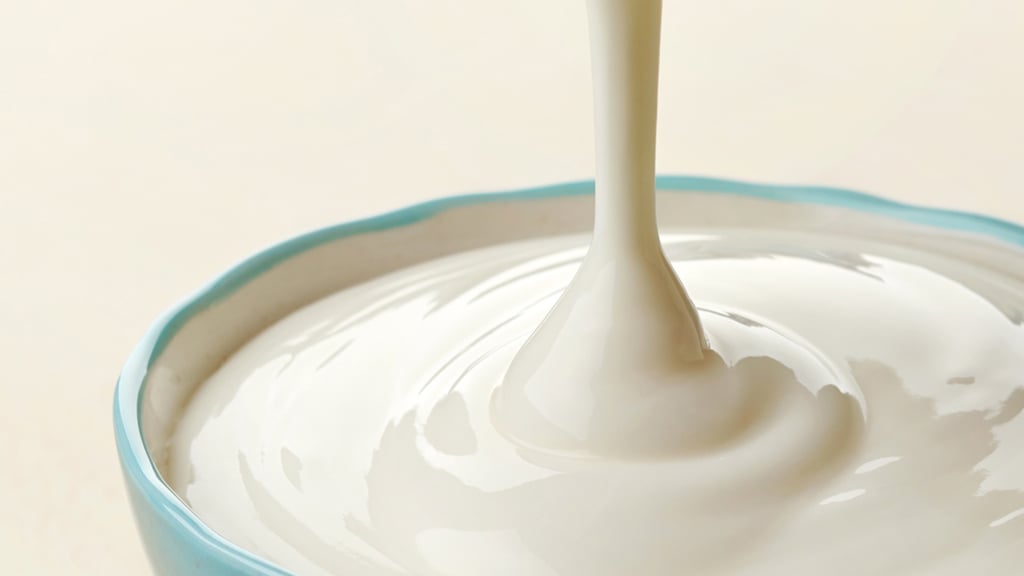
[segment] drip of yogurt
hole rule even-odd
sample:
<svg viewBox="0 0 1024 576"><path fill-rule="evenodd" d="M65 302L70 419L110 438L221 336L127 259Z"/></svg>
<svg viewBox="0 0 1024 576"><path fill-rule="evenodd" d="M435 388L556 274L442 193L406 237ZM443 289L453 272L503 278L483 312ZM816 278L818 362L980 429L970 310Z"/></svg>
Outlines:
<svg viewBox="0 0 1024 576"><path fill-rule="evenodd" d="M525 444L584 455L615 454L629 456L697 447L729 431L740 392L733 389L718 357L705 358L706 339L695 307L665 258L658 234L655 204L655 156L661 19L661 0L588 0L593 73L597 154L596 203L594 237L584 262L557 304L518 353L493 401L494 417L509 436Z"/></svg>

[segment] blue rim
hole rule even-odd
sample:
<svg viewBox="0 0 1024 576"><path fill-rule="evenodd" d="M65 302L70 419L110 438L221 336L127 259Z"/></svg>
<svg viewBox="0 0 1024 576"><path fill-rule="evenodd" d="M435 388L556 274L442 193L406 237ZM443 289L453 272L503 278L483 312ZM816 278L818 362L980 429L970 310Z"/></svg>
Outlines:
<svg viewBox="0 0 1024 576"><path fill-rule="evenodd" d="M137 486L152 509L171 525L194 538L195 545L228 559L239 567L267 574L287 576L291 574L225 540L204 525L163 482L150 458L142 437L139 418L142 393L150 366L187 321L212 304L230 295L243 285L285 260L323 244L359 234L395 228L422 221L452 208L491 202L527 200L593 194L594 181L580 181L522 190L454 196L426 202L370 218L328 227L293 238L256 254L238 264L172 309L154 323L133 351L121 373L115 390L114 409L115 440L126 480ZM979 234L1024 247L1024 227L991 217L956 211L919 207L839 188L755 184L702 177L664 176L657 179L659 190L732 194L778 201L842 207L933 227Z"/></svg>

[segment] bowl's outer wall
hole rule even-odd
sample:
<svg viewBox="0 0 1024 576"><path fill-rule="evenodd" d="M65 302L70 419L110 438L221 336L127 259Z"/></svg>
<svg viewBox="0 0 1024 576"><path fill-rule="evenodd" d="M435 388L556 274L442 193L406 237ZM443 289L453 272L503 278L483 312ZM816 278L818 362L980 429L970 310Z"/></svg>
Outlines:
<svg viewBox="0 0 1024 576"><path fill-rule="evenodd" d="M143 541L144 547L156 574L161 575L228 576L247 576L253 573L232 565L230 560L224 555L197 545L196 537L183 532L166 517L158 514L136 484L128 481L128 493L137 526Z"/></svg>

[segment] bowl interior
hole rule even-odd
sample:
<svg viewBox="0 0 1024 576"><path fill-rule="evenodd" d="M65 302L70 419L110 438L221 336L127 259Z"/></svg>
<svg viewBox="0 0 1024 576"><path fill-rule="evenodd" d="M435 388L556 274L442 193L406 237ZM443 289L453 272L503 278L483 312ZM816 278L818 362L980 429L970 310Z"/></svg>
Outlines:
<svg viewBox="0 0 1024 576"><path fill-rule="evenodd" d="M458 252L522 239L587 232L592 225L593 196L573 194L539 199L510 199L471 203L445 208L416 221L400 222L397 226L317 238L288 250L279 250L280 261L270 262L215 298L204 297L204 306L184 322L151 363L141 403L142 433L158 471L164 472L166 442L185 403L194 391L226 358L259 331L298 308L338 290L397 269ZM705 228L772 228L820 231L885 240L887 227L906 231L907 222L847 208L709 192L690 191L682 193L663 192L658 199L662 230ZM980 248L975 241L965 245L947 231L920 226L915 239L933 252L956 253Z"/></svg>
<svg viewBox="0 0 1024 576"><path fill-rule="evenodd" d="M514 193L453 198L422 205L380 217L321 230L280 244L247 260L204 289L159 321L130 359L120 381L115 411L119 446L128 476L148 488L147 497L171 508L194 524L200 537L217 544L217 536L207 532L160 478L167 461L167 446L177 418L195 389L231 354L255 334L291 312L333 292L394 270L462 251L528 238L585 233L591 228L593 211L592 182ZM1009 244L1024 246L1024 229L983 217L912 208L849 192L822 189L765 187L711 180L661 179L658 203L662 233L678 229L790 229L841 234L926 247L929 251L973 259L1007 251ZM231 554L246 554L232 547L224 549ZM1024 271L1024 254L1021 250L1019 270ZM914 228L914 235L906 235L908 225Z"/></svg>

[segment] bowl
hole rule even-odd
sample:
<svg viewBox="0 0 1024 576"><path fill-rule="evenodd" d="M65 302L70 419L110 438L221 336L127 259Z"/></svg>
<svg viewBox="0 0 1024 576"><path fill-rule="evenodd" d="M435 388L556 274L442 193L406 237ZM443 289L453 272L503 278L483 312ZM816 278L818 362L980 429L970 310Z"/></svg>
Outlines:
<svg viewBox="0 0 1024 576"><path fill-rule="evenodd" d="M296 309L340 289L407 266L465 250L534 237L588 232L592 223L594 182L579 182L510 192L452 197L424 203L376 217L329 227L277 244L241 262L157 320L131 354L119 378L115 392L114 417L116 443L130 501L141 538L157 575L172 576L289 575L285 570L232 543L208 528L161 478L167 462L166 445L178 415L193 392L228 356L254 335ZM913 241L934 252L956 254L963 250L958 238L963 234L990 238L995 251L1009 243L1024 247L1024 228L985 216L914 207L843 189L762 185L696 177L662 177L658 179L659 218L663 229L694 227L773 227L842 233L882 239L910 225L918 228Z"/></svg>

